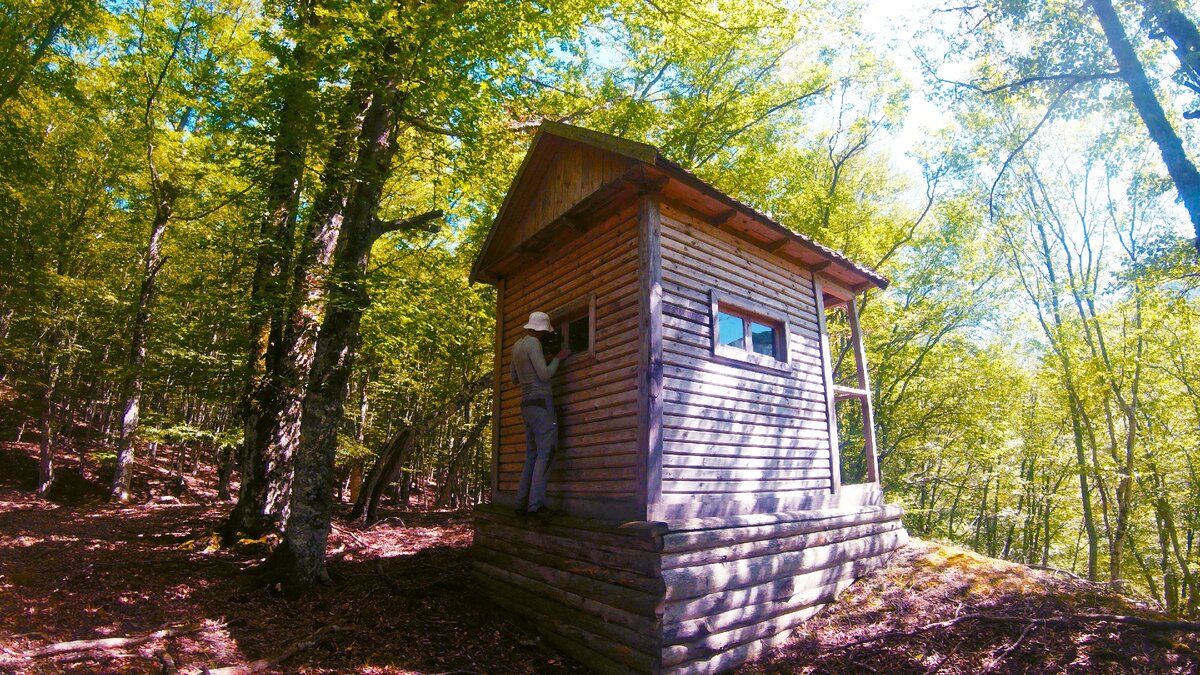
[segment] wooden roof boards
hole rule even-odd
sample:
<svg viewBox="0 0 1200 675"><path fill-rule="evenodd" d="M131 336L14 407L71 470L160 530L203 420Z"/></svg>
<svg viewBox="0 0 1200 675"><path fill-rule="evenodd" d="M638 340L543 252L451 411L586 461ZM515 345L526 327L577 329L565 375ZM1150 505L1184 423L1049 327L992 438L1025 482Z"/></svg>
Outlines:
<svg viewBox="0 0 1200 675"><path fill-rule="evenodd" d="M665 198L684 206L709 223L779 257L821 274L856 292L872 287L886 288L889 279L802 234L796 233L769 217L726 194L665 157L651 145L556 122L546 122L539 128L472 268L470 280L492 283L514 267L539 256L543 245L566 228L584 231L589 224L639 193L660 191Z"/></svg>

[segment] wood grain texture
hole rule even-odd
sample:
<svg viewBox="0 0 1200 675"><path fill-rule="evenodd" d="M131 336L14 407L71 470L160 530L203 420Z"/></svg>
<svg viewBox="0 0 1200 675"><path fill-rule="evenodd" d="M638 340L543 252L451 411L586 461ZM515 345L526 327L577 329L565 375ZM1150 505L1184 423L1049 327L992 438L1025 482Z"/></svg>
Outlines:
<svg viewBox="0 0 1200 675"><path fill-rule="evenodd" d="M555 646L579 658L595 672L695 673L723 671L762 652L826 604L856 578L881 566L905 539L899 507L862 507L831 510L616 524L576 518L551 519L548 523L526 522L496 506L477 509L474 573L484 593L504 608L526 618Z"/></svg>
<svg viewBox="0 0 1200 675"><path fill-rule="evenodd" d="M657 194L649 193L640 196L638 204L639 270L638 274L640 307L638 336L639 344L638 410L638 465L637 486L638 506L644 514L661 498L663 478L662 474L664 390L663 359L663 323L662 306L663 300L660 202Z"/></svg>
<svg viewBox="0 0 1200 675"><path fill-rule="evenodd" d="M829 492L832 480L829 413L813 275L699 219L687 209L667 203L661 210L664 387L663 412L664 462L661 503L671 507L654 512L680 514L690 500L696 514L710 511L723 494L729 499L721 514L770 506L770 492L790 497L804 491ZM777 368L731 363L713 354L712 294L724 301L753 308L787 324L787 361ZM802 461L804 465L766 464L763 460ZM760 461L748 464L734 463L727 460L747 456ZM704 462L710 456L722 461Z"/></svg>
<svg viewBox="0 0 1200 675"><path fill-rule="evenodd" d="M589 505L589 514L598 515L593 508L604 500L628 500L636 488L636 394L634 374L638 366L637 210L631 205L589 228L586 233L550 243L539 261L523 266L504 279L504 303L498 323L501 327L499 364L502 375L497 416L496 491L498 503L513 499L525 456L524 426L519 413L520 390L508 380L512 346L523 332L522 327L531 311L551 311L594 295L596 310L594 352L584 357L567 359L554 381L555 403L559 418L562 450L553 461L546 491L552 506L571 512ZM631 517L628 507L615 510L613 516ZM602 454L610 459L600 462L591 459ZM579 452L580 447L590 447L593 451Z"/></svg>

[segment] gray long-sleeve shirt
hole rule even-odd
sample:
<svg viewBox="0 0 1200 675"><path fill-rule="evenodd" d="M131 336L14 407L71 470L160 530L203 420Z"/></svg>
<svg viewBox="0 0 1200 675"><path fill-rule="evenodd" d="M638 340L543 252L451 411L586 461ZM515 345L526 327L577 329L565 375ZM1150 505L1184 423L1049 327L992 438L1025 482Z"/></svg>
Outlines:
<svg viewBox="0 0 1200 675"><path fill-rule="evenodd" d="M515 343L512 353L511 372L512 382L521 386L522 398L552 394L550 381L559 366L559 359L556 357L547 364L545 360L541 344L537 337L525 335Z"/></svg>

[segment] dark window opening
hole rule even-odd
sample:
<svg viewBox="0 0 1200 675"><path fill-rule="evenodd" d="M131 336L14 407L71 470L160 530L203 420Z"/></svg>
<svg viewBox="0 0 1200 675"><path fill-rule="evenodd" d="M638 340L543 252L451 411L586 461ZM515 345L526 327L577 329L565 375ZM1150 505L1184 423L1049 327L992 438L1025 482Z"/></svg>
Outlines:
<svg viewBox="0 0 1200 675"><path fill-rule="evenodd" d="M587 314L566 322L564 327L565 339L567 345L572 353L585 353L590 351L590 318Z"/></svg>
<svg viewBox="0 0 1200 675"><path fill-rule="evenodd" d="M585 355L594 353L595 327L595 302L594 297L590 295L551 312L551 321L562 338L562 345L569 349L572 355Z"/></svg>

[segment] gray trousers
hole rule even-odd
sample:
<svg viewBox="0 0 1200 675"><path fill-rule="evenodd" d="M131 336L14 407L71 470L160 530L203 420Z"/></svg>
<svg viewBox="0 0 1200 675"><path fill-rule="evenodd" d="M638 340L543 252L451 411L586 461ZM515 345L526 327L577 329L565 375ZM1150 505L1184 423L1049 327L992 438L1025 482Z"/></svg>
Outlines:
<svg viewBox="0 0 1200 675"><path fill-rule="evenodd" d="M547 395L522 398L520 409L526 434L526 455L517 495L517 508L534 512L545 506L546 480L557 442L557 426L551 395Z"/></svg>

